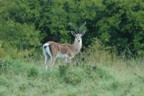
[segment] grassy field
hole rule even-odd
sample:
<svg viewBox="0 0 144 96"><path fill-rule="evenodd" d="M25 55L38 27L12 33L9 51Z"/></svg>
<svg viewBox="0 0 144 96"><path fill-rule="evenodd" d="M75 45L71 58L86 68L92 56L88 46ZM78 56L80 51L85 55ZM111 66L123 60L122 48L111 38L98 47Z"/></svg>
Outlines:
<svg viewBox="0 0 144 96"><path fill-rule="evenodd" d="M52 69L51 69L46 72L44 68L43 67L42 62L41 60L36 62L35 61L31 61L25 62L22 60L14 60L10 58L5 58L7 59L1 59L0 62L0 96L144 96L144 63L143 65L144 60L142 59L130 59L132 60L116 59L111 60L104 61L99 59L97 63L92 62L88 61L87 63L82 62L78 63L73 62L72 64L68 65L64 65L60 63L54 65Z"/></svg>

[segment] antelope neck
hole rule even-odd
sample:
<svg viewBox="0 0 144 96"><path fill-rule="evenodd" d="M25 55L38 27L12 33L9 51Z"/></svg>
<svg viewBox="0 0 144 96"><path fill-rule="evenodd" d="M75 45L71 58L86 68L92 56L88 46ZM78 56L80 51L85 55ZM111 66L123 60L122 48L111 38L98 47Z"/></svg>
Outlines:
<svg viewBox="0 0 144 96"><path fill-rule="evenodd" d="M78 54L76 53L80 52L82 45L82 40L79 42L78 42L75 40L73 45L75 53Z"/></svg>

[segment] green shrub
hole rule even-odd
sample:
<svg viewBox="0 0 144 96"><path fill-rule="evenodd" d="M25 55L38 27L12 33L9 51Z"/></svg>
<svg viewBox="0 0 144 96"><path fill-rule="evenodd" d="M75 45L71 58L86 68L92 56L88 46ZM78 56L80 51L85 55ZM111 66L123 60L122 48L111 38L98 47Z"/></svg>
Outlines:
<svg viewBox="0 0 144 96"><path fill-rule="evenodd" d="M10 59L0 59L0 69L1 73L4 72L8 72L6 71L10 70L10 68L12 65L13 61Z"/></svg>
<svg viewBox="0 0 144 96"><path fill-rule="evenodd" d="M66 71L63 77L64 82L75 85L81 83L79 82L83 81L84 78L85 80L86 74L83 68L81 68L77 66L73 67L69 67Z"/></svg>
<svg viewBox="0 0 144 96"><path fill-rule="evenodd" d="M111 76L108 70L106 70L108 69L102 66L98 65L92 66L88 65L84 67L85 72L87 73L87 76L93 80L95 79L99 80L106 79L111 80L112 79L113 80L114 79L113 76Z"/></svg>
<svg viewBox="0 0 144 96"><path fill-rule="evenodd" d="M4 48L2 48L2 44L3 42L4 41L0 40L0 58L1 58L5 56Z"/></svg>
<svg viewBox="0 0 144 96"><path fill-rule="evenodd" d="M67 71L69 66L59 66L59 73L60 77L64 76L66 74L66 70Z"/></svg>
<svg viewBox="0 0 144 96"><path fill-rule="evenodd" d="M8 83L8 79L4 76L0 76L0 85L6 85Z"/></svg>
<svg viewBox="0 0 144 96"><path fill-rule="evenodd" d="M39 71L38 68L34 67L30 68L29 68L27 72L27 76L30 77L37 77L39 75Z"/></svg>

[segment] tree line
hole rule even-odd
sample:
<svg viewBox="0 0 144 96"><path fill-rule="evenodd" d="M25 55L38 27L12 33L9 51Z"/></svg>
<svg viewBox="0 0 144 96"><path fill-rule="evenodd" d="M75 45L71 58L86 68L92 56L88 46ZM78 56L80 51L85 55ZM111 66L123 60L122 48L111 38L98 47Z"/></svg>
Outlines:
<svg viewBox="0 0 144 96"><path fill-rule="evenodd" d="M39 47L44 43L49 40L53 40L57 42L68 43L73 43L73 38L71 35L70 30L74 30L68 25L71 23L75 26L78 27L86 21L87 22L86 27L87 31L83 38L84 48L95 43L97 39L101 41L104 47L105 47L109 50L115 49L119 54L123 53L127 54L131 54L139 56L143 56L144 54L144 1L142 0L1 0L0 3L0 57L4 56L7 54L12 54L15 58L15 55L20 54L32 55L33 52L37 52Z"/></svg>

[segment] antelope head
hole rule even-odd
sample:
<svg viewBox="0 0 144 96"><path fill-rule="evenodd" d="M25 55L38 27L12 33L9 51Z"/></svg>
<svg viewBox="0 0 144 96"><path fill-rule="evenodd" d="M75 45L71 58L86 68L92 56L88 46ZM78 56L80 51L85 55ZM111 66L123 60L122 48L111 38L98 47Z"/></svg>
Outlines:
<svg viewBox="0 0 144 96"><path fill-rule="evenodd" d="M71 29L71 34L75 37L74 44L73 44L77 50L77 54L81 49L82 45L82 37L85 33L84 26L86 25L86 21L85 23L81 25L79 29L78 29L74 26L71 24L69 24L73 27L74 31L72 30Z"/></svg>
<svg viewBox="0 0 144 96"><path fill-rule="evenodd" d="M74 44L75 43L80 43L81 45L82 41L82 37L85 33L84 27L86 24L86 22L83 22L85 23L81 25L79 29L78 29L70 23L70 26L73 27L74 31L72 30L71 29L71 33L75 38Z"/></svg>

